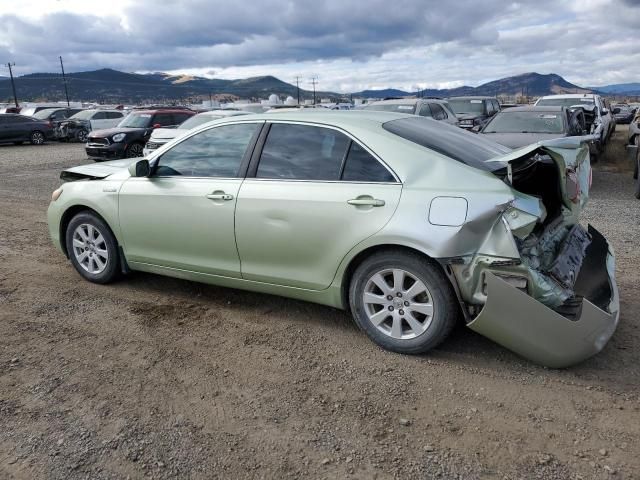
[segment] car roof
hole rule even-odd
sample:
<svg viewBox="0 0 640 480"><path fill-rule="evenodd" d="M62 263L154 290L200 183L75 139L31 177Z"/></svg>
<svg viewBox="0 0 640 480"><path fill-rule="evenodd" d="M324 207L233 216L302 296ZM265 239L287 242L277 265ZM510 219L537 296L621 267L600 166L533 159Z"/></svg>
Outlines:
<svg viewBox="0 0 640 480"><path fill-rule="evenodd" d="M403 118L412 118L416 115L391 112L387 112L372 110L340 110L318 109L297 109L294 111L283 111L268 113L259 113L216 120L216 122L233 121L247 121L252 120L282 122L304 122L356 128L378 128L384 123L390 121Z"/></svg>
<svg viewBox="0 0 640 480"><path fill-rule="evenodd" d="M520 106L518 107L512 107L505 110L504 109L504 113L517 112L529 111L536 112L543 112L558 113L564 111L567 107L559 106Z"/></svg>
<svg viewBox="0 0 640 480"><path fill-rule="evenodd" d="M159 109L137 110L132 110L131 113L153 114L158 113L188 113L195 114L196 112L186 109L171 109L159 108Z"/></svg>
<svg viewBox="0 0 640 480"><path fill-rule="evenodd" d="M232 116L248 115L251 113L244 111L240 110L220 109L212 110L198 113L197 116L225 116L223 117Z"/></svg>
<svg viewBox="0 0 640 480"><path fill-rule="evenodd" d="M448 97L447 100L477 100L497 100L497 98L496 97L488 96L451 96L453 97Z"/></svg>
<svg viewBox="0 0 640 480"><path fill-rule="evenodd" d="M597 96L596 94L589 93L586 93L582 94L563 94L551 95L540 97L540 99L564 98L593 98Z"/></svg>
<svg viewBox="0 0 640 480"><path fill-rule="evenodd" d="M447 103L446 99L426 98L405 98L407 99L400 98L395 99L380 100L368 103L367 105L394 104L402 105L411 104L416 104L420 102L443 103Z"/></svg>

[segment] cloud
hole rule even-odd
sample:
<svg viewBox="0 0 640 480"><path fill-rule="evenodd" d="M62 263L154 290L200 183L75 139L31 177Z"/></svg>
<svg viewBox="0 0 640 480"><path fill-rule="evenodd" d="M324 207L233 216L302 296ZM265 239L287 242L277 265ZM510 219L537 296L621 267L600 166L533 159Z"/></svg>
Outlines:
<svg viewBox="0 0 640 480"><path fill-rule="evenodd" d="M84 10L66 9L60 1L53 11L38 11L38 16L0 12L0 50L19 64L18 73L56 70L58 55L63 55L69 72L106 67L130 71L197 71L204 75L212 70L223 76L248 72L291 75L322 72L326 89L345 89L361 84L364 88L391 86L474 84L501 76L535 70L559 73L575 81L596 85L610 80L633 81L640 77L640 68L635 47L640 36L640 2L635 0L540 0L536 1L462 0L451 2L416 0L296 0L263 0L259 3L224 0L186 0L176 3L139 0L132 3L120 2L110 14L107 9L92 10L90 2L84 2Z"/></svg>

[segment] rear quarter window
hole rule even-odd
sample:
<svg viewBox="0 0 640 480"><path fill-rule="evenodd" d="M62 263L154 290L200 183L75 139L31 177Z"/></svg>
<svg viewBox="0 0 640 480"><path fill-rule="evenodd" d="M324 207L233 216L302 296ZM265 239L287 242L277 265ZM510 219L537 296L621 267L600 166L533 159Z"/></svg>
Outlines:
<svg viewBox="0 0 640 480"><path fill-rule="evenodd" d="M509 153L510 149L484 138L484 137L441 122L416 116L389 121L382 125L383 129L404 139L467 165L486 171L492 171L491 167L486 164L486 160ZM493 168L502 168L497 165Z"/></svg>

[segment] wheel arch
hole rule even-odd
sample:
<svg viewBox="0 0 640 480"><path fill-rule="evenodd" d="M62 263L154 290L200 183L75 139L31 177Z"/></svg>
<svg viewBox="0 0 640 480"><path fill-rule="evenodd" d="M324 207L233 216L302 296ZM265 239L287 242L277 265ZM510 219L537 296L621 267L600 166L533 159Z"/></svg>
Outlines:
<svg viewBox="0 0 640 480"><path fill-rule="evenodd" d="M120 242L112 227L103 215L92 207L81 204L77 204L69 207L65 210L61 217L59 228L60 240L60 244L65 255L69 258L69 252L67 251L66 240L66 230L71 220L78 214L85 211L95 215L102 221L105 223L116 240L120 248Z"/></svg>
<svg viewBox="0 0 640 480"><path fill-rule="evenodd" d="M416 254L433 263L438 265L448 280L456 295L459 297L458 287L453 282L452 276L448 273L441 263L423 251L413 246L397 243L383 243L369 246L363 249L356 254L349 260L340 277L340 295L342 304L345 309L349 310L349 290L352 278L357 268L369 257L377 253L385 251L396 251Z"/></svg>

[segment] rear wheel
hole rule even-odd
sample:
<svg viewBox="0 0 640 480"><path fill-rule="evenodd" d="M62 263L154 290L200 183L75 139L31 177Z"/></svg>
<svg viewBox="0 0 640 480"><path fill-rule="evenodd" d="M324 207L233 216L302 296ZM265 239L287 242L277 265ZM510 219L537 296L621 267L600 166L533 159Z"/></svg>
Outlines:
<svg viewBox="0 0 640 480"><path fill-rule="evenodd" d="M143 145L140 143L132 143L127 149L125 153L126 158L131 158L142 157L143 155Z"/></svg>
<svg viewBox="0 0 640 480"><path fill-rule="evenodd" d="M45 135L40 131L33 131L30 135L29 140L30 138L30 143L34 145L41 145L44 143L45 139Z"/></svg>
<svg viewBox="0 0 640 480"><path fill-rule="evenodd" d="M389 251L375 254L365 260L356 270L351 281L349 297L351 310L357 325L376 343L384 348L398 353L413 354L422 353L432 349L446 339L456 323L459 313L456 297L448 280L438 265L417 254L399 251Z"/></svg>
<svg viewBox="0 0 640 480"><path fill-rule="evenodd" d="M119 254L115 237L106 223L94 214L89 212L81 212L72 218L67 227L65 240L68 254L73 265L80 275L89 281L102 284L110 282L117 278L119 271Z"/></svg>

